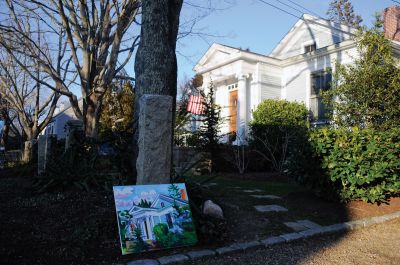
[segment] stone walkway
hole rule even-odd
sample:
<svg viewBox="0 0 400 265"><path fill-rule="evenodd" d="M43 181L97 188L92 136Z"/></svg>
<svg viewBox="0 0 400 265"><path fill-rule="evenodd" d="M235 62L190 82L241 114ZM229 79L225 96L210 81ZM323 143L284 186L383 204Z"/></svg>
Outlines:
<svg viewBox="0 0 400 265"><path fill-rule="evenodd" d="M300 221L290 222L284 222L285 225L290 228L296 232L299 232L304 231L310 229L316 229L321 228L321 226L309 220L298 220Z"/></svg>
<svg viewBox="0 0 400 265"><path fill-rule="evenodd" d="M255 205L254 208L259 212L286 212L289 210L281 206L273 204L274 205ZM267 194L268 195L263 194L260 194L256 195L249 195L252 197L260 199L265 199L278 200L283 199L280 197L275 195ZM251 190L243 190L243 192L251 193L254 192L262 192L262 190L258 189L255 189Z"/></svg>
<svg viewBox="0 0 400 265"><path fill-rule="evenodd" d="M311 229L320 229L322 226L309 220L296 220L298 221L290 222L284 222L284 226L285 225L296 232L300 232L305 231ZM274 205L255 205L254 208L259 212L286 212L289 210L281 206L273 204ZM274 195L250 195L250 196L255 198L262 199L278 200L282 199L281 197ZM251 190L247 191L250 192Z"/></svg>
<svg viewBox="0 0 400 265"><path fill-rule="evenodd" d="M286 212L289 210L281 206L277 205L257 205L253 207L259 212Z"/></svg>
<svg viewBox="0 0 400 265"><path fill-rule="evenodd" d="M246 189L248 190L243 190L243 192L247 193L262 192L263 192L263 190L257 189Z"/></svg>
<svg viewBox="0 0 400 265"><path fill-rule="evenodd" d="M153 265L182 264L188 260L192 264L211 264L223 264L222 261L228 259L230 254L239 253L243 253L239 257L246 255L250 256L248 261L254 260L254 252L249 251L256 250L266 251L275 245L280 245L312 237L355 230L395 219L400 218L400 211L394 213L342 223L310 229L297 233L297 232L271 237L264 239L240 243L236 243L215 249L205 249L167 256L161 257L157 259L137 260L129 262L128 265ZM288 250L289 260L293 261L291 248L283 245L280 253ZM251 264L245 261L237 263L233 263L229 259L227 264ZM253 264L265 264L266 259L264 256L259 263L250 263ZM349 248L345 254L352 253L354 246ZM355 247L361 243L358 237L355 243ZM304 224L310 224L307 222L302 222L307 220L297 221ZM389 241L389 246L397 246ZM336 264L340 263L340 258L337 262L331 264ZM387 241L384 237L381 242ZM372 242L372 248L376 247ZM369 261L367 264L374 264ZM379 262L375 264L385 264ZM324 263L314 263L317 264L326 264ZM285 261L281 264L287 264ZM363 242L369 241L365 239ZM315 243L313 239L312 244ZM211 262L206 262L208 260Z"/></svg>
<svg viewBox="0 0 400 265"><path fill-rule="evenodd" d="M273 199L275 200L282 199L281 197L274 195L249 195L252 197L262 199Z"/></svg>

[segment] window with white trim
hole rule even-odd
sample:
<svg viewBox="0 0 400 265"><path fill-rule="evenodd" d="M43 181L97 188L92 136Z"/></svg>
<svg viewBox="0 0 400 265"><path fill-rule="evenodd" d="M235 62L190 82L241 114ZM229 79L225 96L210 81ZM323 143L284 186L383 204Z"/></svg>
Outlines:
<svg viewBox="0 0 400 265"><path fill-rule="evenodd" d="M332 76L331 71L327 69L328 70L324 70L318 71L311 73L311 82L310 105L310 109L312 116L312 121L327 121L327 112L325 104L322 102L321 93L323 91L325 91L331 88Z"/></svg>

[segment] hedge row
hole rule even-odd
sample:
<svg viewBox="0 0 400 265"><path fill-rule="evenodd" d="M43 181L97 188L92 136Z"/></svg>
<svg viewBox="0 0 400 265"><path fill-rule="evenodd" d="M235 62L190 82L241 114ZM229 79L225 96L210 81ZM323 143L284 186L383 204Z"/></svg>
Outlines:
<svg viewBox="0 0 400 265"><path fill-rule="evenodd" d="M343 201L359 199L370 202L385 202L388 198L400 195L400 129L396 128L385 131L379 131L371 129L363 129L353 128L352 130L323 128L310 131L310 139L308 148L304 148L302 153L292 157L288 165L289 171L297 175L300 181L307 184L316 191L325 196L336 196Z"/></svg>

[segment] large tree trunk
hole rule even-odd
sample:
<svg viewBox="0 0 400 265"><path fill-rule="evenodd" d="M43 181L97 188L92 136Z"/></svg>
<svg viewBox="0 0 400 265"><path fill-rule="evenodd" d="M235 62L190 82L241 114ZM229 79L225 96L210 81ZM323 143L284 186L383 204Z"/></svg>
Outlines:
<svg viewBox="0 0 400 265"><path fill-rule="evenodd" d="M135 88L136 97L135 98L135 125L137 128L137 123L140 110L139 100L142 95L147 94L170 95L173 99L173 113L175 113L175 105L177 89L177 76L176 43L179 25L179 18L183 0L144 0L142 3L142 14L141 37L135 60L135 75L136 79ZM137 141L139 129L135 129L135 146L134 156L137 157L138 153ZM173 145L173 138L172 136L169 144Z"/></svg>
<svg viewBox="0 0 400 265"><path fill-rule="evenodd" d="M102 96L97 93L92 93L86 100L86 105L84 102L84 108L86 109L84 112L85 114L83 118L85 136L88 138L92 138L96 139L98 136L98 128L99 124L100 116L102 101Z"/></svg>

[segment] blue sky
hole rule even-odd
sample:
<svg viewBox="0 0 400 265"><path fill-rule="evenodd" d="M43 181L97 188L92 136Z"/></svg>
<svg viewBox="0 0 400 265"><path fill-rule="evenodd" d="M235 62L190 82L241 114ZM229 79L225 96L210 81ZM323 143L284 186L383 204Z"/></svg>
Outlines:
<svg viewBox="0 0 400 265"><path fill-rule="evenodd" d="M269 54L272 50L298 20L298 19L263 3L259 0L184 0L184 4L181 15L181 22L195 18L201 18L195 26L194 31L204 33L199 36L188 36L178 40L177 47L178 71L178 85L190 78L194 76L193 68L198 61L207 50L211 44L215 42L235 47L248 48L252 51L263 54ZM331 0L261 0L268 2L292 13L299 17L303 14L279 3L279 1L298 9L302 8L293 4L292 1L323 17L326 17L326 12ZM374 17L374 13L395 4L393 0L351 0L354 6L355 12L363 17L365 26L371 26ZM133 56L125 68L130 76L134 76L134 58ZM210 12L206 9L192 6L202 6L206 5L210 3L219 10ZM73 92L79 97L81 95L80 88L72 87ZM5 3L0 1L0 8Z"/></svg>
<svg viewBox="0 0 400 265"><path fill-rule="evenodd" d="M177 48L178 58L178 83L182 82L186 77L190 78L195 74L192 70L195 64L207 50L212 43L215 42L235 47L248 48L252 51L263 54L268 54L290 29L296 23L298 19L273 8L257 0L229 0L232 4L229 8L219 11L215 11L203 19L195 26L207 34L215 35L218 37L202 37L190 36L179 40ZM354 7L356 13L362 16L364 20L363 24L367 26L371 26L374 19L374 13L395 4L392 0L352 0ZM291 0L323 17L326 17L326 12L331 1L329 0ZM276 0L263 0L282 8L298 16L302 16L299 12L281 4ZM193 8L187 5L182 10L182 19L192 16L193 12ZM278 0L299 9L301 8L294 5L288 0ZM199 5L207 1L201 0L191 0L190 3L195 3ZM217 0L217 7L228 6Z"/></svg>

